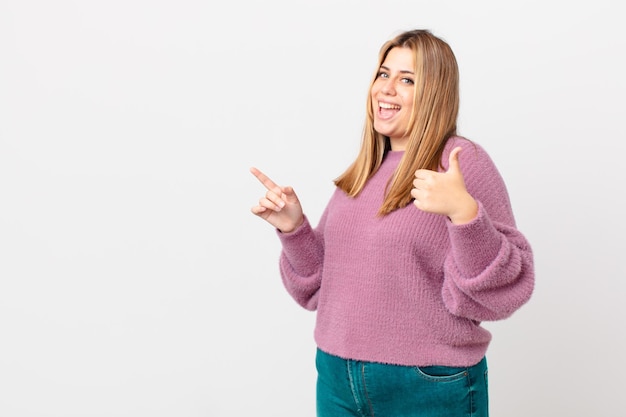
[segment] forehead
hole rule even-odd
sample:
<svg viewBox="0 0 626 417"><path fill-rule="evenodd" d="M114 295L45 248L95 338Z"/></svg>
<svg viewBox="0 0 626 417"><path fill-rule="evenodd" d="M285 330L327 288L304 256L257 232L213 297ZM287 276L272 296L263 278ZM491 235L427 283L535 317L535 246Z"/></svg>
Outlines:
<svg viewBox="0 0 626 417"><path fill-rule="evenodd" d="M415 62L414 55L413 51L409 48L403 47L394 47L388 52L382 65L390 69L401 71L409 71L414 72L415 68Z"/></svg>

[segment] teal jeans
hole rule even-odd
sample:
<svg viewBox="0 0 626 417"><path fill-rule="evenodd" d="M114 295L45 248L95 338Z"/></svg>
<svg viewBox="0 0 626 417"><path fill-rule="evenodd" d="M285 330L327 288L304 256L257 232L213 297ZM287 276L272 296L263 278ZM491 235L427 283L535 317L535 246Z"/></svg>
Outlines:
<svg viewBox="0 0 626 417"><path fill-rule="evenodd" d="M485 358L472 367L456 367L436 366L420 367L392 365L343 359L326 353L318 349L316 357L316 365L318 374L317 385L317 417L488 417L487 363Z"/></svg>

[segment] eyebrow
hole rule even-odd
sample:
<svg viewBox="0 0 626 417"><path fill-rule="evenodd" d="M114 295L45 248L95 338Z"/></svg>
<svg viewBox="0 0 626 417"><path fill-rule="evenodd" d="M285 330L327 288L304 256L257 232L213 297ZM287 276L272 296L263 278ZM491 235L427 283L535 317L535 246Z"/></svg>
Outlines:
<svg viewBox="0 0 626 417"><path fill-rule="evenodd" d="M399 72L402 74L409 74L414 75L414 72L407 70L400 70ZM380 69L384 69L388 71L391 71L390 68L387 67L383 65L381 65Z"/></svg>

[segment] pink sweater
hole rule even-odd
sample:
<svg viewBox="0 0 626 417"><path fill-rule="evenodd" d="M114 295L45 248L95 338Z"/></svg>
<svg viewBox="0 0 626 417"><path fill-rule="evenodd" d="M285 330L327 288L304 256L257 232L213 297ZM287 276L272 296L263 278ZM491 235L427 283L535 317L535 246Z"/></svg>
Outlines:
<svg viewBox="0 0 626 417"><path fill-rule="evenodd" d="M468 191L479 203L479 212L475 219L466 225L454 225L444 216L423 212L411 204L383 217L377 216L387 182L403 156L403 151L389 152L379 169L356 198L351 198L339 189L335 191L316 228L312 228L308 219L295 231L285 234L278 232L283 248L280 258L280 270L286 290L304 308L317 311L315 338L318 347L328 353L351 359L412 366L444 365L449 366L470 366L483 359L492 335L480 325L481 321L505 319L530 299L534 284L533 253L525 237L517 230L505 184L489 156L480 146L457 136L448 141L442 160L447 170L449 152L457 145L464 147L458 158Z"/></svg>

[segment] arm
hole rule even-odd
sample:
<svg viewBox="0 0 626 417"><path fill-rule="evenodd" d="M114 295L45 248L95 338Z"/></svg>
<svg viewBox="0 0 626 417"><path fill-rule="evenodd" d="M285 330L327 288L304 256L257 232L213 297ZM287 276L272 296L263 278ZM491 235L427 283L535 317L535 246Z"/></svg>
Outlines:
<svg viewBox="0 0 626 417"><path fill-rule="evenodd" d="M442 290L443 300L449 311L456 315L478 321L505 319L512 314L530 299L534 286L534 263L532 250L527 240L516 227L506 187L497 169L487 154L478 145L464 145L465 151L460 154L459 162L468 192L477 202L477 215L467 223L457 225L448 220L448 229L451 246L444 265L444 282Z"/></svg>
<svg viewBox="0 0 626 417"><path fill-rule="evenodd" d="M279 262L279 268L283 282L287 290L297 303L309 310L315 310L317 306L317 295L321 285L321 275L324 253L323 237L322 235L328 207L323 214L317 229L313 230L305 215L296 194L291 187L281 187L259 170L253 167L250 172L266 187L266 194L260 199L258 204L251 209L252 213L262 218L270 224L274 226L283 246Z"/></svg>
<svg viewBox="0 0 626 417"><path fill-rule="evenodd" d="M315 310L317 306L319 291L321 284L324 249L323 237L322 233L326 217L325 211L317 228L313 230L306 216L301 226L291 233L283 233L276 231L283 247L279 261L279 267L282 280L288 292L298 304L308 310Z"/></svg>

